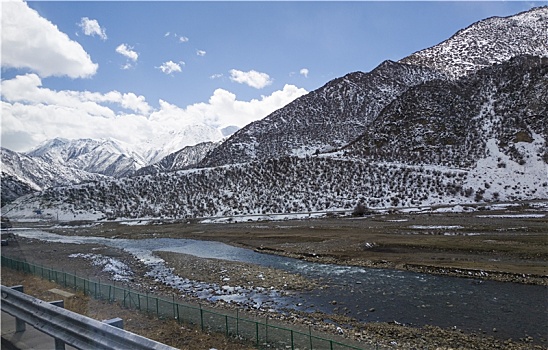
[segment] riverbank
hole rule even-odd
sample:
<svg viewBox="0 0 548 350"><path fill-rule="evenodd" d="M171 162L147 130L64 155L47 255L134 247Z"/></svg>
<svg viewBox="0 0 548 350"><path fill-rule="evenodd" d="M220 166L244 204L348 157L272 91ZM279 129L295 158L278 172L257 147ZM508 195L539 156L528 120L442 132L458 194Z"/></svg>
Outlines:
<svg viewBox="0 0 548 350"><path fill-rule="evenodd" d="M544 349L543 340L524 337L520 339L499 339L490 335L494 330L490 329L474 332L466 332L460 329L429 326L420 327L386 322L361 322L339 313L329 314L318 312L302 312L287 309L285 313L277 313L247 308L243 312L262 319L266 318L299 327L312 327L318 331L333 334L341 333L348 338L368 346L372 344L394 349L411 349L415 348L438 349L495 349L499 348L514 349ZM158 293L169 297L173 295L174 290L160 281L146 276L146 266L136 260L128 253L99 245L89 245L58 243L51 243L35 240L18 238L7 247L2 247L2 254L23 257L30 261L99 279L108 279L113 276L107 271L85 259L70 257L82 252L92 252L97 255L114 257L128 266L133 272L126 283L133 289ZM187 254L169 253L162 252L163 257L167 259L169 265L182 274L194 273L197 279L211 282L228 278L234 283L260 284L265 281L270 281L278 287L283 287L282 281L289 280L286 286L293 292L302 291L317 287L322 282L306 279L301 276L292 276L285 271L254 266L243 263L221 261L214 259L198 258ZM218 302L210 305L220 309L233 310L240 307L234 303ZM204 303L203 300L188 295L183 297L186 302Z"/></svg>
<svg viewBox="0 0 548 350"><path fill-rule="evenodd" d="M47 230L66 235L87 235L111 238L143 239L148 238L182 238L217 241L265 253L280 255L308 261L349 266L396 269L423 273L527 284L548 285L548 212L544 209L530 209L519 207L511 207L506 209L470 213L414 214L393 213L356 218L334 218L265 222L247 222L227 224L203 223L194 220L179 222L132 221L127 223L105 222L81 226L69 222L52 227ZM16 227L27 223L16 223Z"/></svg>

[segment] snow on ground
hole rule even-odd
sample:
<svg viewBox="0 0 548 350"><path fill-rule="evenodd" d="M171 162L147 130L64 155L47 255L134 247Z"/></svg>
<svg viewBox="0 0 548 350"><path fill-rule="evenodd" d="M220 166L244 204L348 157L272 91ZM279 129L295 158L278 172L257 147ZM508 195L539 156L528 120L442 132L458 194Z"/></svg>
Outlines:
<svg viewBox="0 0 548 350"><path fill-rule="evenodd" d="M478 215L475 217L482 218L542 218L546 216L545 214L502 214L498 215L492 214L494 215Z"/></svg>
<svg viewBox="0 0 548 350"><path fill-rule="evenodd" d="M470 172L464 184L464 188L485 189L484 199L507 200L514 200L536 198L548 198L548 166L541 158L537 156L538 150L542 148L545 142L542 136L533 133L534 142L519 142L515 144L516 149L523 154L528 154L532 156L524 160L524 164L518 164L499 149L496 138L487 140L487 147L489 154L484 158L479 160L476 165Z"/></svg>
<svg viewBox="0 0 548 350"><path fill-rule="evenodd" d="M101 225L100 223L88 223L90 224L74 225L56 225L50 227L53 229L66 229L85 228L89 228ZM17 220L20 222L21 222L21 220Z"/></svg>
<svg viewBox="0 0 548 350"><path fill-rule="evenodd" d="M232 223L241 222L264 221L274 221L291 220L302 219L319 218L324 217L328 214L325 212L316 212L312 213L295 213L279 214L257 215L236 216L208 218L200 221L200 223Z"/></svg>
<svg viewBox="0 0 548 350"><path fill-rule="evenodd" d="M129 226L136 226L147 225L151 222L148 220L134 220L130 221L120 221L119 224Z"/></svg>
<svg viewBox="0 0 548 350"><path fill-rule="evenodd" d="M113 280L120 281L129 281L133 273L129 267L124 263L114 258L89 253L87 254L79 253L69 255L70 258L82 258L91 261L94 266L101 266L103 271L111 274Z"/></svg>
<svg viewBox="0 0 548 350"><path fill-rule="evenodd" d="M433 212L440 213L459 213L477 210L473 208L468 206L463 207L462 205L454 205L456 206L449 207L445 207L434 209Z"/></svg>
<svg viewBox="0 0 548 350"><path fill-rule="evenodd" d="M413 226L409 226L409 228L422 230L437 229L461 229L465 227L458 225L451 225L447 226L439 225L411 225Z"/></svg>
<svg viewBox="0 0 548 350"><path fill-rule="evenodd" d="M16 221L20 221L24 220L28 222L43 221L43 220L52 221L95 221L104 217L104 213L97 211L92 211L74 210L73 204L64 203L60 206L48 208L43 207L39 197L32 198L30 195L18 199L14 202L3 207L2 208L2 214Z"/></svg>

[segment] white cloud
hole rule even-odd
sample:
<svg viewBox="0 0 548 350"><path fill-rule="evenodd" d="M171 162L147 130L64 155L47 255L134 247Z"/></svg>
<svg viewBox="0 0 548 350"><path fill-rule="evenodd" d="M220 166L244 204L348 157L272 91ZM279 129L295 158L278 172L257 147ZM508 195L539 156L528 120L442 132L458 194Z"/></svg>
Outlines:
<svg viewBox="0 0 548 350"><path fill-rule="evenodd" d="M272 84L272 80L270 78L268 74L259 72L253 70L246 72L240 71L233 68L230 72L230 79L235 82L246 84L257 89L260 89Z"/></svg>
<svg viewBox="0 0 548 350"><path fill-rule="evenodd" d="M186 64L182 61L178 61L180 62L176 63L170 60L171 61L164 62L161 66L157 67L156 68L160 69L163 73L168 74L168 75L173 73L174 72L182 72L181 64L182 65Z"/></svg>
<svg viewBox="0 0 548 350"><path fill-rule="evenodd" d="M67 76L73 78L84 78L93 76L98 68L98 64L93 63L89 55L80 44L72 40L49 21L41 16L34 10L28 7L25 2L17 1L3 1L1 17L2 22L1 39L2 46L1 55L2 67L19 68L28 68L44 77L53 76Z"/></svg>
<svg viewBox="0 0 548 350"><path fill-rule="evenodd" d="M190 125L201 124L221 128L233 125L243 127L252 122L263 118L297 98L307 93L306 89L298 88L292 85L285 85L283 90L276 91L268 96L264 96L260 99L253 99L250 101L241 101L237 100L236 95L224 89L216 89L207 103L199 103L188 106L184 109L168 103L164 101L160 101L161 108L150 115L150 120L175 129L184 125Z"/></svg>
<svg viewBox="0 0 548 350"><path fill-rule="evenodd" d="M188 42L189 40L189 38L184 36L180 36L179 39L179 40L181 43Z"/></svg>
<svg viewBox="0 0 548 350"><path fill-rule="evenodd" d="M197 50L196 53L198 56L204 56L206 55L206 51L202 50Z"/></svg>
<svg viewBox="0 0 548 350"><path fill-rule="evenodd" d="M234 125L242 127L253 121L261 119L307 92L305 90L288 84L281 90L251 101L239 101L232 92L217 88L207 102L195 104L182 108L164 101L160 101L160 108L154 109L146 102L145 97L134 94L112 91L105 94L85 91L84 92L67 90L57 91L42 87L42 80L35 74L26 74L1 82L2 146L17 151L27 151L44 141L56 137L62 137L70 139L85 138L115 138L121 141L136 145L171 131L179 131L191 125L201 125L218 128ZM128 113L113 110L111 105L116 105L125 109Z"/></svg>
<svg viewBox="0 0 548 350"><path fill-rule="evenodd" d="M106 30L100 26L97 20L91 20L87 17L82 17L80 22L79 25L81 27L84 34L90 36L98 35L101 39L105 40L107 39Z"/></svg>
<svg viewBox="0 0 548 350"><path fill-rule="evenodd" d="M168 33L167 31L164 35L164 37L168 37L170 34L169 30Z"/></svg>
<svg viewBox="0 0 548 350"><path fill-rule="evenodd" d="M131 47L125 44L121 44L116 48L116 52L124 56L133 61L137 61L139 55L137 52L133 51L133 47Z"/></svg>
<svg viewBox="0 0 548 350"><path fill-rule="evenodd" d="M307 78L309 73L309 70L306 68L302 68L299 73L305 77Z"/></svg>
<svg viewBox="0 0 548 350"><path fill-rule="evenodd" d="M40 105L54 105L58 107L66 107L79 109L92 116L109 117L114 117L115 113L108 107L100 105L103 103L112 103L117 104L126 109L139 113L148 113L151 109L143 96L138 96L132 93L123 94L116 91L112 91L105 94L88 92L87 90L83 92L67 90L57 91L46 88L42 88L42 80L35 74L18 75L10 80L5 80L1 82L2 96L7 102L11 102Z"/></svg>
<svg viewBox="0 0 548 350"><path fill-rule="evenodd" d="M221 74L214 74L210 76L210 79L218 79L223 77L225 75Z"/></svg>

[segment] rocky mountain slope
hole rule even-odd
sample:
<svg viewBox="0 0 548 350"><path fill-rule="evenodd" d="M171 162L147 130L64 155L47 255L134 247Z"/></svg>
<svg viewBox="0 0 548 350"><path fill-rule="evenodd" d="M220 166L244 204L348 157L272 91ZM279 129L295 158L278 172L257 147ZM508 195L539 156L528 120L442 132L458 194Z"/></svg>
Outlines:
<svg viewBox="0 0 548 350"><path fill-rule="evenodd" d="M372 208L400 207L548 198L547 120L548 116L548 59L526 56L483 70L455 82L443 80L428 82L409 90L383 110L365 136L340 152L318 156L286 157L216 167L117 179L108 179L85 184L46 190L31 200L25 209L14 209L11 215L27 215L29 207L54 208L69 217L87 217L91 212L102 218L162 218L177 219L203 217L261 215L276 213L305 213L351 210L359 203Z"/></svg>
<svg viewBox="0 0 548 350"><path fill-rule="evenodd" d="M309 155L329 151L346 145L361 135L370 121L391 101L410 87L442 76L431 69L386 61L369 73L355 72L329 82L324 86L301 97L263 119L247 125L210 153L200 165L205 166L216 166L226 164L262 160L290 155Z"/></svg>
<svg viewBox="0 0 548 350"><path fill-rule="evenodd" d="M205 142L192 146L188 146L176 152L170 154L163 158L158 162L148 166L138 169L132 176L149 175L156 174L162 172L169 172L196 167L205 157L208 153L219 145L219 143L209 142Z"/></svg>
<svg viewBox="0 0 548 350"><path fill-rule="evenodd" d="M2 174L1 189L2 201L2 205L12 201L17 198L35 191L39 191L51 187L96 180L104 177L97 174L93 174L80 170L62 166L53 163L1 148Z"/></svg>
<svg viewBox="0 0 548 350"><path fill-rule="evenodd" d="M27 156L40 159L51 164L82 170L91 173L96 173L116 177L125 176L132 173L136 170L144 165L145 159L122 145L119 141L87 139L69 140L58 138L46 142L26 154Z"/></svg>
<svg viewBox="0 0 548 350"><path fill-rule="evenodd" d="M401 60L400 62L428 67L444 73L453 78L457 78L490 65L506 61L515 56L522 55L530 55L544 57L548 57L548 7L544 6L515 15L507 17L493 17L477 22L458 32L449 39L433 47L415 53Z"/></svg>
<svg viewBox="0 0 548 350"><path fill-rule="evenodd" d="M285 106L263 119L241 129L214 151L202 162L202 166L212 166L291 155L299 155L321 153L344 146L360 136L381 110L407 89L420 83L445 77L451 80L495 63L500 63L520 54L548 57L548 7L541 7L517 15L504 18L495 17L480 21L457 33L449 39L431 48L420 51L397 62L386 61L369 73L356 72L334 80Z"/></svg>
<svg viewBox="0 0 548 350"><path fill-rule="evenodd" d="M491 66L456 81L436 80L411 88L386 107L358 140L346 148L344 154L379 161L401 162L407 164L418 164L441 165L462 168L470 168L480 159L484 157L487 151L487 140L495 139L499 148L515 162L522 163L526 155L515 146L520 143L532 143L536 139L544 140L544 147L538 150L538 154L532 155L548 162L546 143L548 136L548 59L531 56L519 56L499 65Z"/></svg>

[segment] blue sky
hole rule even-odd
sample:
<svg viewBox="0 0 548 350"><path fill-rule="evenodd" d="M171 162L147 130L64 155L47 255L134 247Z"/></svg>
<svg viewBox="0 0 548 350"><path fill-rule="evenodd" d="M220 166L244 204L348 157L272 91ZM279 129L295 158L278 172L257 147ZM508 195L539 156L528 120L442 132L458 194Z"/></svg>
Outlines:
<svg viewBox="0 0 548 350"><path fill-rule="evenodd" d="M386 59L397 60L447 39L458 30L486 17L511 15L544 4L540 2L441 2L370 2L364 1L342 2L181 2L177 1L157 2L39 2L2 3L2 146L18 151L26 151L49 138L113 137L129 143L140 143L170 129L198 125L220 128L230 125L243 126L251 121L259 119L305 93L321 87L330 80L354 71L370 71ZM15 28L12 32L3 27L10 25ZM42 38L37 33L50 33Z"/></svg>

